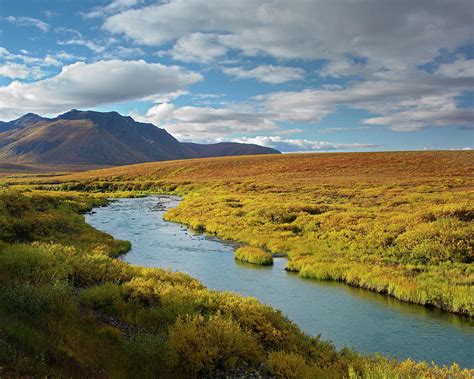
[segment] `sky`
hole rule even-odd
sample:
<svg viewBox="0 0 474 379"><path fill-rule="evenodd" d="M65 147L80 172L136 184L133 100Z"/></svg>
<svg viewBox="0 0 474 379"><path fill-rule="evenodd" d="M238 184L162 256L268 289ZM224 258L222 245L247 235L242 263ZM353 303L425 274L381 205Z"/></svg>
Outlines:
<svg viewBox="0 0 474 379"><path fill-rule="evenodd" d="M284 152L323 151L369 151L455 149L473 149L474 142L474 0L271 0L176 0L162 1L140 0L0 0L0 120L9 121L29 112L50 117L75 109L118 112L165 129L180 140L206 143L228 141L255 143L279 149Z"/></svg>

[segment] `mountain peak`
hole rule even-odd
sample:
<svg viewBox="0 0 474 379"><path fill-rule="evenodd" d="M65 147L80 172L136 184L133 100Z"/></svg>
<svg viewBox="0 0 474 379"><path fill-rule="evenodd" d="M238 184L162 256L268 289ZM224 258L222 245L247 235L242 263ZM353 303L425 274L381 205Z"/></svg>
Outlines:
<svg viewBox="0 0 474 379"><path fill-rule="evenodd" d="M125 121L133 121L132 117L122 115L115 111L105 112L101 112L89 110L81 110L73 109L56 117L57 119L70 120L77 120L88 119L94 121L92 122L103 124L121 120Z"/></svg>
<svg viewBox="0 0 474 379"><path fill-rule="evenodd" d="M19 118L10 122L10 123L16 127L23 127L31 125L37 123L41 121L48 120L47 118L44 118L36 114L32 113L27 113Z"/></svg>
<svg viewBox="0 0 474 379"><path fill-rule="evenodd" d="M98 114L102 112L96 112L88 110L84 110L72 109L69 111L64 113L57 116L58 119L80 119L87 118L95 113L97 113Z"/></svg>
<svg viewBox="0 0 474 379"><path fill-rule="evenodd" d="M17 123L27 121L38 121L46 119L34 113L32 113L30 112L13 121L13 122Z"/></svg>

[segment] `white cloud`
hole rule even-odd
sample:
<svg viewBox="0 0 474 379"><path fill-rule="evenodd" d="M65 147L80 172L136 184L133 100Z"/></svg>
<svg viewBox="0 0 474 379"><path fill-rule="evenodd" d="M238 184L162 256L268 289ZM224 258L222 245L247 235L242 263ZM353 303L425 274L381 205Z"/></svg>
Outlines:
<svg viewBox="0 0 474 379"><path fill-rule="evenodd" d="M190 93L186 90L177 90L177 91L165 93L156 94L143 98L143 100L147 101L151 101L156 104L163 103L168 103L182 96L189 94Z"/></svg>
<svg viewBox="0 0 474 379"><path fill-rule="evenodd" d="M47 18L51 18L55 16L58 16L59 14L57 12L49 10L47 10L43 12L44 14Z"/></svg>
<svg viewBox="0 0 474 379"><path fill-rule="evenodd" d="M335 112L342 106L368 111L381 116L366 119L362 122L367 125L386 125L395 130L417 130L428 126L473 125L472 109L464 109L457 106L455 98L474 86L474 78L453 78L429 75L421 72L404 72L402 76L390 72L374 75L374 80L356 82L346 88L330 90L324 89L305 90L297 92L277 92L255 98L264 102L266 108L274 120L310 123L320 122L325 116Z"/></svg>
<svg viewBox="0 0 474 379"><path fill-rule="evenodd" d="M279 58L298 58L338 60L350 53L368 58L376 67L392 69L410 67L432 60L443 47L450 50L472 38L473 13L471 0L459 0L455 2L434 2L430 0L408 1L375 0L361 1L338 1L316 0L282 1L251 0L235 1L209 0L170 0L119 13L108 18L103 26L111 32L123 34L140 43L159 46L198 33L219 33L218 43L223 47L240 51L246 55L264 54Z"/></svg>
<svg viewBox="0 0 474 379"><path fill-rule="evenodd" d="M45 66L61 66L62 63L57 59L54 57L50 55L47 55L44 59L42 63Z"/></svg>
<svg viewBox="0 0 474 379"><path fill-rule="evenodd" d="M254 78L261 82L276 84L294 80L301 80L304 76L304 70L300 68L266 65L262 65L250 70L246 70L240 67L223 68L223 72L227 74L232 75L238 78Z"/></svg>
<svg viewBox="0 0 474 379"><path fill-rule="evenodd" d="M213 61L213 60L226 54L227 50L228 49L218 43L218 37L216 34L208 33L207 34L201 33L193 33L182 37L178 40L169 53L174 59L186 62L198 62L207 63Z"/></svg>
<svg viewBox="0 0 474 379"><path fill-rule="evenodd" d="M473 78L474 76L474 59L469 59L461 58L451 63L443 64L438 67L437 72L440 75L452 78L468 77Z"/></svg>
<svg viewBox="0 0 474 379"><path fill-rule="evenodd" d="M7 16L9 17L4 17L5 20L16 25L21 26L30 26L35 27L39 29L44 32L47 32L49 29L49 24L46 23L38 19L29 17L23 17Z"/></svg>
<svg viewBox="0 0 474 379"><path fill-rule="evenodd" d="M230 141L244 143L255 144L264 146L274 148L282 152L300 152L317 151L340 150L350 150L372 148L377 147L377 145L371 144L365 144L353 143L349 144L343 143L335 143L324 141L318 141L303 139L288 139L277 136L256 136L258 137L246 138L248 137L232 139Z"/></svg>
<svg viewBox="0 0 474 379"><path fill-rule="evenodd" d="M172 46L170 50L164 53L185 61L210 63L216 61L223 64L226 55L242 60L242 56L269 56L279 60L290 59L323 60L327 63L315 73L322 77L356 76L358 80L341 87L325 87L297 92L281 92L260 97L266 113L265 118L274 121L316 123L326 116L344 107L366 110L375 116L362 121L367 125L386 125L394 130L415 130L431 126L469 126L472 122L472 111L457 107L456 98L473 88L473 61L463 58L448 64L443 64L432 74L421 71L419 66L432 61L444 51L450 53L462 45L472 43L472 27L474 20L471 0L459 0L455 2L370 0L353 1L302 0L290 2L286 1L246 0L236 2L217 0L170 0L120 12L106 19L103 27L110 32L124 35L138 43L155 46ZM268 65L245 69L241 67L224 68L224 72L239 78L254 78L262 82L281 83L303 77L303 72L287 67L277 67Z"/></svg>
<svg viewBox="0 0 474 379"><path fill-rule="evenodd" d="M94 42L83 38L81 37L77 37L79 38L74 38L66 40L61 40L57 41L58 45L76 45L83 46L87 48L96 53L101 53L105 51L106 50L106 46Z"/></svg>
<svg viewBox="0 0 474 379"><path fill-rule="evenodd" d="M63 51L61 51L56 54L56 57L61 60L67 61L78 60L83 60L86 58L79 56Z"/></svg>
<svg viewBox="0 0 474 379"><path fill-rule="evenodd" d="M30 70L23 64L11 63L7 63L0 66L0 76L1 76L13 79L17 78L24 79L29 77L30 75Z"/></svg>
<svg viewBox="0 0 474 379"><path fill-rule="evenodd" d="M396 131L409 131L418 130L428 126L455 126L474 127L474 109L470 108L457 108L456 104L454 99L446 96L424 96L409 104L406 104L406 110L394 111L389 111L382 112L385 116L369 118L362 121L365 125L385 125Z"/></svg>
<svg viewBox="0 0 474 379"><path fill-rule="evenodd" d="M107 5L99 7L95 7L94 9L89 12L83 13L84 18L99 18L125 10L133 7L142 2L139 0L114 0Z"/></svg>
<svg viewBox="0 0 474 379"><path fill-rule="evenodd" d="M443 147L435 147L429 146L431 147L423 147L423 150L427 151L432 150L444 150L461 151L468 151L472 150L472 147L451 148Z"/></svg>
<svg viewBox="0 0 474 379"><path fill-rule="evenodd" d="M0 47L0 58L6 61L20 61L25 64L30 65L34 64L40 66L58 66L62 63L57 58L50 55L49 54L44 57L34 57L29 55L25 53L25 50L20 50L21 54L15 54L10 52L6 49L4 47Z"/></svg>
<svg viewBox="0 0 474 379"><path fill-rule="evenodd" d="M244 110L224 108L199 107L187 106L178 108L170 103L162 103L154 106L149 109L145 116L133 115L135 119L145 122L150 122L165 128L175 136L184 140L207 140L217 138L235 133L253 133L265 130L271 130L277 128L276 124L263 115L256 112L247 112Z"/></svg>
<svg viewBox="0 0 474 379"><path fill-rule="evenodd" d="M133 57L135 59L145 56L145 52L140 48L136 47L130 47L119 46L115 47L109 51L102 54L103 59L125 58Z"/></svg>
<svg viewBox="0 0 474 379"><path fill-rule="evenodd" d="M184 89L188 85L202 80L202 76L194 72L184 70L176 66L166 66L159 64L150 64L143 61L131 61L109 60L88 64L81 62L65 66L59 74L51 78L31 83L23 83L15 81L6 86L0 88L0 114L3 119L11 119L27 112L34 112L42 114L50 114L59 113L74 108L85 108L143 98L154 95L178 91Z"/></svg>

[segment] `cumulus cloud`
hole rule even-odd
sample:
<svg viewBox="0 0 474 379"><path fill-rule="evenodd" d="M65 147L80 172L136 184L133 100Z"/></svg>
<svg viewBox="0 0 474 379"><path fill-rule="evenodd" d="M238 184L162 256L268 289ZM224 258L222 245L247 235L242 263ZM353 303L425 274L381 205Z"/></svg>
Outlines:
<svg viewBox="0 0 474 379"><path fill-rule="evenodd" d="M250 70L246 70L240 67L234 67L223 69L223 72L227 74L232 75L238 78L254 78L261 82L276 84L294 80L301 80L304 76L304 70L300 68L266 65L262 65Z"/></svg>
<svg viewBox="0 0 474 379"><path fill-rule="evenodd" d="M12 63L10 64L5 64L1 66L0 67L0 76L6 77L9 78L21 78L23 79L28 77L29 75L29 71L25 65L21 64L18 64Z"/></svg>
<svg viewBox="0 0 474 379"><path fill-rule="evenodd" d="M6 63L0 66L0 76L6 77L12 79L26 79L30 77L34 78L38 78L43 75L39 67L29 68L25 64L11 63Z"/></svg>
<svg viewBox="0 0 474 379"><path fill-rule="evenodd" d="M39 29L43 32L47 32L49 29L49 24L46 23L38 19L30 17L23 17L7 16L9 17L4 17L5 20L13 24L20 26L30 26L35 27Z"/></svg>
<svg viewBox="0 0 474 379"><path fill-rule="evenodd" d="M185 140L205 140L214 139L235 133L253 133L265 130L271 130L277 127L275 123L267 118L262 114L254 112L236 109L188 106L178 107L170 103L160 103L150 108L144 116L136 115L132 115L135 119L145 122L150 122L165 128L174 135L179 138Z"/></svg>
<svg viewBox="0 0 474 379"><path fill-rule="evenodd" d="M27 112L36 112L42 114L50 114L59 113L74 108L84 108L144 98L150 96L183 90L188 85L202 80L202 76L194 72L185 70L176 66L167 66L160 64L151 64L144 61L131 61L109 60L88 64L80 62L63 67L62 71L54 77L30 83L23 83L15 81L6 86L0 88L0 114L3 119L11 119Z"/></svg>
<svg viewBox="0 0 474 379"><path fill-rule="evenodd" d="M246 138L248 137L232 139L232 141L237 142L261 145L277 149L282 152L301 152L318 151L341 150L351 150L373 148L377 147L377 145L371 144L365 144L353 143L349 144L341 143L335 143L324 141L318 141L303 139L289 139L278 136L256 136L258 137Z"/></svg>
<svg viewBox="0 0 474 379"><path fill-rule="evenodd" d="M461 0L454 2L436 2L424 0L414 2L385 0L351 1L302 0L294 2L283 1L247 0L236 2L217 0L172 0L121 12L107 18L104 27L110 32L123 34L140 43L159 46L198 33L219 33L218 44L228 49L235 49L249 56L264 54L279 58L339 59L352 53L368 59L379 67L392 69L411 66L432 60L442 48L451 49L471 39L473 19L472 4L471 0Z"/></svg>
<svg viewBox="0 0 474 379"><path fill-rule="evenodd" d="M187 35L180 38L169 52L173 59L188 62L197 62L208 63L219 57L220 57L226 54L227 50L228 49L218 43L218 35L211 33L193 33L188 35Z"/></svg>

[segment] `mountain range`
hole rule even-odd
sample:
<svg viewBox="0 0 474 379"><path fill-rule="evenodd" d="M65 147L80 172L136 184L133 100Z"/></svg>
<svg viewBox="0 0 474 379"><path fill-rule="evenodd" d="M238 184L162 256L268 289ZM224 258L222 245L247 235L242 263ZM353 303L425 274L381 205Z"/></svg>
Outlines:
<svg viewBox="0 0 474 379"><path fill-rule="evenodd" d="M0 122L0 162L15 163L31 163L73 165L97 165L114 166L155 161L237 155L272 154L280 154L277 150L257 145L227 142L212 144L201 144L180 142L165 130L149 123L141 123L128 116L123 116L116 112L79 111L74 109L55 118L46 118L30 113L10 122Z"/></svg>

